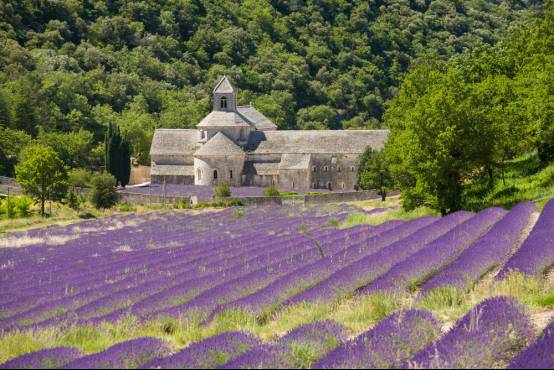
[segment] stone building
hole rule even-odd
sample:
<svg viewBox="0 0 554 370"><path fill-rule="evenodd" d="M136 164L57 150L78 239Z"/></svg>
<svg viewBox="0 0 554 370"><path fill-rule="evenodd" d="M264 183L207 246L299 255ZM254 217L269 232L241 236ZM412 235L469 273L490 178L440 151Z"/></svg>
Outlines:
<svg viewBox="0 0 554 370"><path fill-rule="evenodd" d="M221 181L226 181L232 186L267 186L274 183L279 189L298 190L323 188L343 190L351 190L355 187L358 164L362 153L367 146L381 150L387 138L388 130L336 130L330 131L302 130L279 130L268 118L251 106L237 106L237 90L225 75L213 89L213 110L197 125L197 129L156 129L151 149L151 183L168 183L194 185L215 185Z"/></svg>

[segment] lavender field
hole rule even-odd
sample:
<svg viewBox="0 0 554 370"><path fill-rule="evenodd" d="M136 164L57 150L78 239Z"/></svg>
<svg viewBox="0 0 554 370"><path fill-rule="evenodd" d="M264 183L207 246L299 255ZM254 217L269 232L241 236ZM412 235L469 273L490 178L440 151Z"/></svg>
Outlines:
<svg viewBox="0 0 554 370"><path fill-rule="evenodd" d="M378 215L387 209L364 210L348 205L311 207L281 206L239 208L202 212L156 212L140 215L120 215L81 223L8 234L0 240L0 368L450 368L504 368L533 367L554 368L554 348L551 344L554 306L551 272L554 261L554 201L550 201L539 214L533 203L522 203L509 210L490 208L475 214L463 211L443 217L431 216L344 228L340 226L352 212Z"/></svg>

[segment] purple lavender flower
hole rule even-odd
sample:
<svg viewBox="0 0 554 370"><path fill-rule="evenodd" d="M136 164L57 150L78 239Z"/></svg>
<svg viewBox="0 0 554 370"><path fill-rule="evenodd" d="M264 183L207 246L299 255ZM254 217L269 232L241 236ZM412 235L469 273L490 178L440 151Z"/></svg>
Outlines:
<svg viewBox="0 0 554 370"><path fill-rule="evenodd" d="M313 365L312 368L317 369L346 368L396 368L418 351L426 346L434 340L440 332L440 325L429 312L417 310L409 310L394 313L370 330L334 350Z"/></svg>
<svg viewBox="0 0 554 370"><path fill-rule="evenodd" d="M333 320L326 320L311 323L300 326L292 330L279 339L279 343L284 344L295 342L319 342L324 341L326 342L330 340L339 343L346 341L348 334L347 328Z"/></svg>
<svg viewBox="0 0 554 370"><path fill-rule="evenodd" d="M187 368L191 369L214 368L222 365L228 361L235 358L245 351L253 347L261 345L261 341L252 335L239 332L228 332L214 336L192 344L184 349L168 357L152 360L141 367L147 369L165 368L163 369L178 369Z"/></svg>
<svg viewBox="0 0 554 370"><path fill-rule="evenodd" d="M425 247L431 242L461 223L472 217L472 213L462 211L454 213L422 228L413 234L407 237L389 245L384 248L342 268L326 279L299 294L295 300L318 301L329 301L340 295L351 295L358 287L366 285L374 279L383 274L395 264Z"/></svg>
<svg viewBox="0 0 554 370"><path fill-rule="evenodd" d="M489 208L481 212L434 241L421 250L395 265L385 274L375 280L361 291L361 294L368 294L379 291L394 291L417 287L453 261L467 248L506 214L505 210L498 208Z"/></svg>
<svg viewBox="0 0 554 370"><path fill-rule="evenodd" d="M23 355L6 362L0 366L0 369L34 369L57 368L61 367L81 357L83 354L77 349L69 347L58 347L56 348L47 349Z"/></svg>
<svg viewBox="0 0 554 370"><path fill-rule="evenodd" d="M513 360L507 369L554 369L554 321L552 321L544 330L537 340L533 344L518 355Z"/></svg>
<svg viewBox="0 0 554 370"><path fill-rule="evenodd" d="M292 354L289 347L280 345L265 344L246 351L235 359L228 362L219 368L222 369L260 369L264 368L273 369L281 369L294 368Z"/></svg>
<svg viewBox="0 0 554 370"><path fill-rule="evenodd" d="M486 300L474 308L457 323L455 327L437 342L426 347L404 365L410 368L487 368L496 367L500 364L506 364L517 350L523 348L533 336L533 329L528 316L523 311L522 307L513 299L505 297L494 297Z"/></svg>
<svg viewBox="0 0 554 370"><path fill-rule="evenodd" d="M449 285L461 289L470 288L480 278L486 273L502 263L512 251L523 231L529 222L531 214L536 211L536 206L532 203L526 202L518 205L511 210L503 219L493 226L489 232L484 235L470 247L466 250L450 265L439 273L433 278L423 285L422 290L422 296L434 288Z"/></svg>
<svg viewBox="0 0 554 370"><path fill-rule="evenodd" d="M550 200L545 206L542 213L530 234L516 253L510 259L499 273L498 278L503 278L512 271L520 272L529 275L539 275L543 273L554 264L554 200Z"/></svg>
<svg viewBox="0 0 554 370"><path fill-rule="evenodd" d="M101 352L91 355L83 357L67 364L63 368L70 369L129 369L138 368L145 363L153 359L168 355L170 351L168 347L159 339L145 337L145 338L134 339L117 344Z"/></svg>

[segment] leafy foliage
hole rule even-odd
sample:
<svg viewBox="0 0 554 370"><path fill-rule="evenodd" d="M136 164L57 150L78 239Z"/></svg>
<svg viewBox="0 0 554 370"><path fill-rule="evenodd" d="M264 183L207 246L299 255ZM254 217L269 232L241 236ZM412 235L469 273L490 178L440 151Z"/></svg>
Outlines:
<svg viewBox="0 0 554 370"><path fill-rule="evenodd" d="M67 174L63 163L54 150L48 147L35 146L28 146L22 153L22 162L16 166L16 173L17 181L26 193L40 203L41 215L44 216L45 212L45 204L46 200L59 200L63 198L67 190Z"/></svg>
<svg viewBox="0 0 554 370"><path fill-rule="evenodd" d="M115 187L116 183L116 179L111 175L107 173L103 173L95 177L93 181L93 186L90 195L90 199L95 208L100 209L105 209L113 207L117 202L117 193Z"/></svg>
<svg viewBox="0 0 554 370"><path fill-rule="evenodd" d="M385 201L388 192L393 186L393 180L388 167L384 153L381 151L374 150L368 146L365 150L361 158L357 176L357 185L362 189L366 190L377 189L383 201Z"/></svg>
<svg viewBox="0 0 554 370"><path fill-rule="evenodd" d="M392 132L386 146L387 158L391 164L391 170L403 194L403 206L409 210L425 204L446 214L461 209L467 203L463 193L477 184L484 183L486 189L492 190L498 175L505 181L505 167L507 162L519 155L538 149L543 162L547 163L554 113L554 73L554 48L551 42L554 31L554 3L550 2L544 17L514 29L507 38L495 46L461 54L446 62L434 59L422 60L404 79L398 96L391 103L386 115L386 120Z"/></svg>
<svg viewBox="0 0 554 370"><path fill-rule="evenodd" d="M266 196L280 196L281 194L275 185L271 184L264 192L263 195Z"/></svg>
<svg viewBox="0 0 554 370"><path fill-rule="evenodd" d="M507 2L460 1L332 0L312 2L206 0L68 1L23 2L16 0L4 0L0 7L0 126L8 126L35 136L42 132L77 132L81 129L93 134L93 147L102 141L109 122L117 123L129 141L133 156L141 163L148 162L148 146L154 127L191 128L210 110L210 90L222 73L228 74L241 90L240 104L252 103L282 128L374 128L382 126L382 117L390 99L396 95L399 81L415 59L431 52L444 60L462 51L496 43L514 22L523 22L540 11L542 2L534 0Z"/></svg>
<svg viewBox="0 0 554 370"><path fill-rule="evenodd" d="M222 198L226 198L231 196L231 193L229 185L226 181L220 181L214 190L213 197L215 199Z"/></svg>
<svg viewBox="0 0 554 370"><path fill-rule="evenodd" d="M105 140L105 169L116 178L116 185L119 184L124 187L128 184L130 178L131 154L131 150L128 142L126 138L122 136L117 125L113 126L110 122Z"/></svg>

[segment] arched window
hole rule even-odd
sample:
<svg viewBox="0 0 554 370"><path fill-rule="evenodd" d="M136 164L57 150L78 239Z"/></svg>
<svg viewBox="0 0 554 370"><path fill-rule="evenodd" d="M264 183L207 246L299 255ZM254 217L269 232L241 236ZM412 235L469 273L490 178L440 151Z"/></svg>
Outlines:
<svg viewBox="0 0 554 370"><path fill-rule="evenodd" d="M331 191L332 189L332 184L333 183L329 182L327 184L327 189Z"/></svg>
<svg viewBox="0 0 554 370"><path fill-rule="evenodd" d="M328 166L324 166L324 172L328 172Z"/></svg>
<svg viewBox="0 0 554 370"><path fill-rule="evenodd" d="M201 180L202 178L202 173L201 169L197 169L197 176L198 180Z"/></svg>
<svg viewBox="0 0 554 370"><path fill-rule="evenodd" d="M312 166L312 172L314 172L315 174L316 170L316 166Z"/></svg>
<svg viewBox="0 0 554 370"><path fill-rule="evenodd" d="M227 108L227 99L224 95L222 98L221 96L220 103L220 108L222 109Z"/></svg>
<svg viewBox="0 0 554 370"><path fill-rule="evenodd" d="M339 166L337 166L337 172L341 172L341 167Z"/></svg>
<svg viewBox="0 0 554 370"><path fill-rule="evenodd" d="M233 179L233 172L234 171L230 170L230 179Z"/></svg>
<svg viewBox="0 0 554 370"><path fill-rule="evenodd" d="M214 170L213 175L213 179L216 180L218 179L218 174L217 170Z"/></svg>

